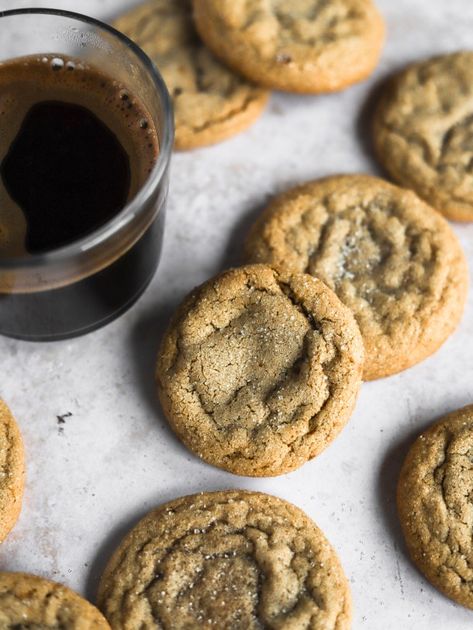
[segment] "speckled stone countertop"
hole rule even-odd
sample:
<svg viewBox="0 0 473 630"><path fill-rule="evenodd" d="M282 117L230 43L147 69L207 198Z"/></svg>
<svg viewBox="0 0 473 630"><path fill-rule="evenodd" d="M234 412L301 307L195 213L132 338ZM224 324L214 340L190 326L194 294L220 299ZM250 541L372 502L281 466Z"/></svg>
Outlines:
<svg viewBox="0 0 473 630"><path fill-rule="evenodd" d="M156 402L153 374L157 345L174 307L191 288L219 270L236 262L242 239L253 218L271 195L297 182L337 172L378 171L367 144L369 133L365 113L373 88L380 79L412 60L473 45L473 4L472 0L377 0L387 20L389 37L379 69L369 81L337 95L310 97L275 94L265 114L251 130L216 147L174 155L163 260L152 285L134 308L107 328L76 340L41 345L0 338L0 393L16 415L26 442L28 480L22 515L14 531L0 548L0 569L34 572L61 581L93 599L101 569L126 530L155 505L183 494L226 488L258 489L292 500L318 523L338 551L351 582L355 607L353 627L374 630L422 629L465 630L473 626L473 613L456 605L435 591L408 560L397 520L394 497L398 471L410 440L437 416L473 401L473 290L461 328L434 357L402 374L363 386L355 414L339 438L322 455L294 473L274 479L239 478L206 465L184 449L171 432ZM52 0L43 2L0 0L0 9L48 5L108 19L134 3L129 0ZM473 226L455 226L473 268ZM62 425L57 416L66 416Z"/></svg>

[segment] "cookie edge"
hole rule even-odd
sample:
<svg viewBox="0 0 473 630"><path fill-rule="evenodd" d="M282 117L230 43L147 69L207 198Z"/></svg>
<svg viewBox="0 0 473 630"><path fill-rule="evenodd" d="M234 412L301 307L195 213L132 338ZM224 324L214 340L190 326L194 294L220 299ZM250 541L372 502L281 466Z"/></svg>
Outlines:
<svg viewBox="0 0 473 630"><path fill-rule="evenodd" d="M10 441L14 450L13 457L13 465L12 478L6 487L9 497L5 501L4 508L0 516L0 543L5 540L16 524L21 513L25 483L26 472L24 444L22 436L18 425L11 411L5 402L0 398L0 421L6 425L8 433L12 433Z"/></svg>

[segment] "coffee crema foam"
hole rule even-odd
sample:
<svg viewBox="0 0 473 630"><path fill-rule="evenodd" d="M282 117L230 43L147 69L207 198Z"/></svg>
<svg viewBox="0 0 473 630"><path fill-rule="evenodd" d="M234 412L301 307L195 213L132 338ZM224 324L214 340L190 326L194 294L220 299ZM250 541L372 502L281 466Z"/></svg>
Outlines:
<svg viewBox="0 0 473 630"><path fill-rule="evenodd" d="M135 196L147 179L156 161L159 151L158 135L149 113L139 98L122 84L103 73L97 68L72 58L50 54L13 59L0 64L0 165L4 160L21 131L23 123L34 106L46 102L54 102L74 105L86 108L112 132L129 158L130 178L127 202ZM0 258L26 256L30 254L26 246L28 226L27 218L20 207L11 197L2 178L0 182ZM74 240L82 237L86 233L76 233ZM45 151L53 151L58 147L47 147Z"/></svg>

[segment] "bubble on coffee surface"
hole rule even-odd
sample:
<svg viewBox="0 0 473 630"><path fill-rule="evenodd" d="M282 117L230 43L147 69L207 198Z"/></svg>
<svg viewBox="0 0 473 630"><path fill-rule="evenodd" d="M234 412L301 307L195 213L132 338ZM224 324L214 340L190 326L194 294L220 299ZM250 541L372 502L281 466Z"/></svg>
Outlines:
<svg viewBox="0 0 473 630"><path fill-rule="evenodd" d="M58 71L63 69L65 65L64 59L58 57L54 57L51 61L51 66L54 71Z"/></svg>

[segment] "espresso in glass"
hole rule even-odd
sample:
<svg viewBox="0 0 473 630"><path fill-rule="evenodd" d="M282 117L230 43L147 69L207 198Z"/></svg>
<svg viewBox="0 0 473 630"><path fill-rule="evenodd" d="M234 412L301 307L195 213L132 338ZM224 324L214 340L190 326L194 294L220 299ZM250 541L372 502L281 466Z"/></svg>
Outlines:
<svg viewBox="0 0 473 630"><path fill-rule="evenodd" d="M147 288L157 268L161 252L168 184L168 172L174 137L173 117L169 94L158 70L140 48L118 31L92 18L70 12L47 9L17 9L0 12L0 334L33 341L62 339L80 335L103 326L125 312Z"/></svg>
<svg viewBox="0 0 473 630"><path fill-rule="evenodd" d="M0 13L0 334L28 340L56 340L80 335L102 326L126 311L146 289L156 270L161 253L168 182L168 171L174 136L172 109L167 89L157 69L140 49L125 36L96 20L74 13L45 9L20 9Z"/></svg>

